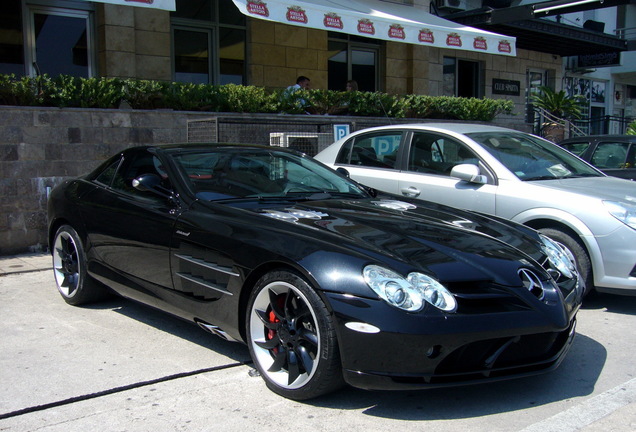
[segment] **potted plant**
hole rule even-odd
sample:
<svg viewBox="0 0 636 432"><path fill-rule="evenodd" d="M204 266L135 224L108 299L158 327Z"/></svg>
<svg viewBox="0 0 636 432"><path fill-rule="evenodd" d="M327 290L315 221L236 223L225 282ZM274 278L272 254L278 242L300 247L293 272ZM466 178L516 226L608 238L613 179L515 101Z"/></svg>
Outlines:
<svg viewBox="0 0 636 432"><path fill-rule="evenodd" d="M582 117L582 110L583 96L569 96L564 90L556 91L546 86L540 86L538 94L531 96L534 106L543 110L544 122L542 125L542 135L556 142L563 140L565 136L566 123Z"/></svg>

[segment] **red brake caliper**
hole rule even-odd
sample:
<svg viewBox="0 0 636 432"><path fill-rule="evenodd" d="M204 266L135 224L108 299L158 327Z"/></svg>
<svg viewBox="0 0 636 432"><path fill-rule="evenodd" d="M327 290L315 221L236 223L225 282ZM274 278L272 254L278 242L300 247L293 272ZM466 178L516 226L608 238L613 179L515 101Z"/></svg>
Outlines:
<svg viewBox="0 0 636 432"><path fill-rule="evenodd" d="M268 319L270 323L276 323L281 322L276 316L273 310L270 308L268 315ZM276 331L273 329L268 329L266 337L268 341L276 337ZM280 307L283 307L284 303L284 296L279 296L276 300ZM272 351L276 354L278 353L278 347L274 347Z"/></svg>

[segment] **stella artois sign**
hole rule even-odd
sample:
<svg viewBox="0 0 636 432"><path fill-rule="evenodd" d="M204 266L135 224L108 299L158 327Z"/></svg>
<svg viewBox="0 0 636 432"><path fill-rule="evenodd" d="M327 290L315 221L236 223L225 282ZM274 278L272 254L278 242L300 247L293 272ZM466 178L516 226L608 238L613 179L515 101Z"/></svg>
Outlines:
<svg viewBox="0 0 636 432"><path fill-rule="evenodd" d="M487 42L485 38L481 37L477 37L474 39L473 46L474 48L478 50L487 50Z"/></svg>
<svg viewBox="0 0 636 432"><path fill-rule="evenodd" d="M343 30L344 26L344 25L341 17L335 13L331 12L324 15L323 23L325 27L339 29Z"/></svg>
<svg viewBox="0 0 636 432"><path fill-rule="evenodd" d="M510 42L506 40L500 40L498 46L498 51L504 53L510 53L512 52L512 48Z"/></svg>
<svg viewBox="0 0 636 432"><path fill-rule="evenodd" d="M429 29L421 29L419 32L418 38L419 42L428 43L434 43L434 37L433 32Z"/></svg>
<svg viewBox="0 0 636 432"><path fill-rule="evenodd" d="M332 0L230 0L242 13L249 17L281 24L343 33L399 43L406 43L420 46L462 50L497 55L516 56L516 41L514 37L486 32L475 28L459 26L451 22L446 22L438 17L434 18L419 8L404 5L384 6L382 2L375 2ZM146 7L162 7L157 5L173 2L177 0L89 0L96 2L104 1ZM414 3L401 1L389 0L393 3Z"/></svg>
<svg viewBox="0 0 636 432"><path fill-rule="evenodd" d="M375 30L374 25L372 21L368 19L360 19L358 22L357 28L359 33L367 34L369 35L373 35L375 34Z"/></svg>
<svg viewBox="0 0 636 432"><path fill-rule="evenodd" d="M287 7L286 17L288 21L306 24L308 20L305 10L298 6Z"/></svg>
<svg viewBox="0 0 636 432"><path fill-rule="evenodd" d="M257 15L265 17L269 17L269 11L267 7L267 4L260 0L247 0L247 11L251 14Z"/></svg>
<svg viewBox="0 0 636 432"><path fill-rule="evenodd" d="M450 33L447 35L446 44L447 46L460 47L462 46L461 36L457 33Z"/></svg>
<svg viewBox="0 0 636 432"><path fill-rule="evenodd" d="M388 34L389 37L395 39L400 39L405 40L406 36L404 29L401 25L397 24L392 24L389 29Z"/></svg>

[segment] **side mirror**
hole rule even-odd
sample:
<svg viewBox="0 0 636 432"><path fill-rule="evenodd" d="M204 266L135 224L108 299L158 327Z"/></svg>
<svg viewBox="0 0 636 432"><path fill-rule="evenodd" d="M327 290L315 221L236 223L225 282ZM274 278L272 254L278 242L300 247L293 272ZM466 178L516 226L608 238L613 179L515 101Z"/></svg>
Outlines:
<svg viewBox="0 0 636 432"><path fill-rule="evenodd" d="M158 186L160 186L161 180L159 176L155 174L144 174L132 180L132 186L136 189L143 192L155 191Z"/></svg>
<svg viewBox="0 0 636 432"><path fill-rule="evenodd" d="M453 167L451 171L450 176L470 183L483 184L487 184L487 177L484 175L480 175L480 171L478 166L473 164L460 164Z"/></svg>
<svg viewBox="0 0 636 432"><path fill-rule="evenodd" d="M339 173L347 178L350 178L350 174L348 170L342 167L339 167L335 170Z"/></svg>
<svg viewBox="0 0 636 432"><path fill-rule="evenodd" d="M150 192L162 197L170 199L174 199L174 193L170 190L161 185L161 177L156 174L148 173L150 174L144 174L132 180L132 186L136 189L142 192Z"/></svg>

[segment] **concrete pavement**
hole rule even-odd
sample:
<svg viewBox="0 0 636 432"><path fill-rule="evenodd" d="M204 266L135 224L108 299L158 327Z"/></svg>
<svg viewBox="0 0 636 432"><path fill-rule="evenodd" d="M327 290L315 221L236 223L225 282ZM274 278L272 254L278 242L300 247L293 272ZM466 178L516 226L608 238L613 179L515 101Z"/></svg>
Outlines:
<svg viewBox="0 0 636 432"><path fill-rule="evenodd" d="M579 313L579 334L570 354L558 371L538 377L486 385L418 392L367 392L351 388L308 403L298 403L281 398L268 391L260 378L251 376L247 348L208 335L197 327L120 298L82 308L67 306L56 291L49 254L32 254L0 258L0 431L74 432L90 429L121 431L243 431L247 428L371 431L392 429L441 431L470 430L474 432L632 432L636 431L636 368L633 357L636 298L607 296L596 299Z"/></svg>
<svg viewBox="0 0 636 432"><path fill-rule="evenodd" d="M4 276L10 274L46 270L50 269L52 264L52 256L47 253L40 253L36 254L29 254L1 257L0 258L0 276Z"/></svg>

